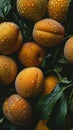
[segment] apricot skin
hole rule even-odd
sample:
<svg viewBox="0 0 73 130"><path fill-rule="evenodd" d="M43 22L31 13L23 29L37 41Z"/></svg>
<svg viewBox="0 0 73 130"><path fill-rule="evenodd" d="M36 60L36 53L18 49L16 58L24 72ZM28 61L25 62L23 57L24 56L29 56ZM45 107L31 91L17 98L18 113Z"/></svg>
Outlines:
<svg viewBox="0 0 73 130"><path fill-rule="evenodd" d="M14 124L21 126L26 125L30 123L32 118L32 109L30 105L25 99L20 96L16 94L14 94L12 95L5 100L3 104L3 112L5 116L8 120Z"/></svg>
<svg viewBox="0 0 73 130"><path fill-rule="evenodd" d="M35 130L51 130L47 127L46 123L47 125L47 120L41 120L37 123L36 128Z"/></svg>
<svg viewBox="0 0 73 130"><path fill-rule="evenodd" d="M60 22L64 22L66 18L68 11L70 3L70 0L49 0L48 3L48 13L49 17L50 17Z"/></svg>
<svg viewBox="0 0 73 130"><path fill-rule="evenodd" d="M3 84L7 85L12 83L14 80L17 74L18 68L17 70L17 66L15 62L12 58L8 57L9 56L0 55L0 80L2 83Z"/></svg>
<svg viewBox="0 0 73 130"><path fill-rule="evenodd" d="M69 38L65 44L64 49L64 55L68 62L73 63L73 37Z"/></svg>
<svg viewBox="0 0 73 130"><path fill-rule="evenodd" d="M19 50L22 44L23 38L21 32L19 32L17 43L12 47L10 49L6 49L8 50L2 52L2 54L7 54L5 55L11 54Z"/></svg>
<svg viewBox="0 0 73 130"><path fill-rule="evenodd" d="M10 54L16 52L20 47L22 43L23 39L20 29L18 25L12 22L4 22L0 24L0 53L3 54Z"/></svg>
<svg viewBox="0 0 73 130"><path fill-rule="evenodd" d="M37 21L41 19L45 14L47 9L47 0L17 0L17 8L18 12L21 16L25 18L25 17L30 20L33 21Z"/></svg>
<svg viewBox="0 0 73 130"><path fill-rule="evenodd" d="M61 43L64 37L65 31L63 26L58 22L52 19L51 19L47 18L49 19L44 19L39 21L35 23L33 30L33 34L32 34L34 39L36 42L37 43L42 46L47 47L51 47Z"/></svg>
<svg viewBox="0 0 73 130"><path fill-rule="evenodd" d="M28 42L24 44L23 45L19 52L19 59L22 64L27 67L38 66L41 64L44 59L45 55L45 50L37 44L34 42Z"/></svg>
<svg viewBox="0 0 73 130"><path fill-rule="evenodd" d="M15 82L15 86L17 93L25 98L29 98L33 97L37 95L41 92L42 88L43 88L44 76L42 72L39 68L35 67L30 67L25 69L24 69L20 72L19 73L16 78Z"/></svg>
<svg viewBox="0 0 73 130"><path fill-rule="evenodd" d="M59 80L57 76L53 75L51 75L47 76L44 80L44 86L42 91L42 95L50 94L52 91L56 86L59 82Z"/></svg>

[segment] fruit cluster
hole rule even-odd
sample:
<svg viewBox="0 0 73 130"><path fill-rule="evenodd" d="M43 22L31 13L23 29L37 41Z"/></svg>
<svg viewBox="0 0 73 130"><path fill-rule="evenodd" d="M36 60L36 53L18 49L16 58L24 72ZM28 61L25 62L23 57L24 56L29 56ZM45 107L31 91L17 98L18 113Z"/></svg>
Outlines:
<svg viewBox="0 0 73 130"><path fill-rule="evenodd" d="M50 1L44 0L17 0L17 9L18 13L23 19L25 18L32 21L33 22L35 22L32 33L33 41L26 42L23 40L23 36L20 27L16 24L12 22L2 22L0 25L0 82L5 85L9 85L14 82L16 93L12 95L5 100L3 104L3 112L6 118L13 123L17 125L21 126L29 124L32 120L32 107L28 101L28 99L33 98L34 98L40 94L40 96L47 95L45 94L50 94L55 87L59 82L58 76L50 74L46 78L43 72L40 68L40 66L42 63L46 55L46 49L44 48L51 48L60 44L62 44L65 34L65 29L62 23L66 20L66 18L70 3L70 0L48 0ZM73 37L72 37L65 43L64 50L64 55L67 61L71 63L73 63ZM18 65L14 59L10 57L10 54L14 54L16 51L19 61L23 66L23 69L19 71ZM40 121L37 125L36 130L49 130L49 129L46 125L45 121ZM47 18L45 15L47 12Z"/></svg>

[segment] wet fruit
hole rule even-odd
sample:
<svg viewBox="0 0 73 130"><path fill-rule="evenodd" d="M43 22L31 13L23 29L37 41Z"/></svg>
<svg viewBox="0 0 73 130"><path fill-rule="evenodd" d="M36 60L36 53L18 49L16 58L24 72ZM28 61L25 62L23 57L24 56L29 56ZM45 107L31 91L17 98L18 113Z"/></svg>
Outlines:
<svg viewBox="0 0 73 130"><path fill-rule="evenodd" d="M14 80L17 74L17 66L14 60L11 58L7 56L0 55L0 80L3 84L7 85L12 83Z"/></svg>
<svg viewBox="0 0 73 130"><path fill-rule="evenodd" d="M0 53L5 54L10 54L18 50L22 43L23 39L21 32L18 26L19 25L14 24L16 23L8 22L4 22L0 24Z"/></svg>
<svg viewBox="0 0 73 130"><path fill-rule="evenodd" d="M59 82L59 80L57 76L54 75L50 75L46 77L44 81L44 86L42 92L43 95L50 94L52 91L56 86Z"/></svg>
<svg viewBox="0 0 73 130"><path fill-rule="evenodd" d="M14 124L19 125L20 126L29 124L31 122L32 114L32 109L30 105L25 99L20 96L16 94L14 94L12 95L5 100L3 104L3 112L6 118Z"/></svg>
<svg viewBox="0 0 73 130"><path fill-rule="evenodd" d="M22 17L26 17L28 19L33 21L37 21L41 19L45 14L47 7L47 0L17 0L17 9L19 13Z"/></svg>
<svg viewBox="0 0 73 130"><path fill-rule="evenodd" d="M21 71L19 73L16 78L15 83L15 85L17 93L25 98L30 98L35 96L40 93L43 87L44 77L43 73L39 68L35 67L30 67L25 69L24 69Z"/></svg>
<svg viewBox="0 0 73 130"><path fill-rule="evenodd" d="M64 55L68 62L73 63L73 37L69 38L65 44L64 49Z"/></svg>
<svg viewBox="0 0 73 130"><path fill-rule="evenodd" d="M61 43L64 37L64 35L65 31L63 26L58 22L52 19L51 19L47 18L49 19L44 19L39 21L35 23L33 30L33 37L36 42L40 45L46 47L51 47Z"/></svg>
<svg viewBox="0 0 73 130"><path fill-rule="evenodd" d="M64 21L66 18L68 11L70 3L70 0L49 0L48 3L48 15L52 18L60 22L64 22Z"/></svg>
<svg viewBox="0 0 73 130"><path fill-rule="evenodd" d="M26 44L25 42L19 52L19 59L24 66L28 67L32 66L30 67L35 66L39 66L42 62L45 56L45 50L37 44L34 42L27 42Z"/></svg>

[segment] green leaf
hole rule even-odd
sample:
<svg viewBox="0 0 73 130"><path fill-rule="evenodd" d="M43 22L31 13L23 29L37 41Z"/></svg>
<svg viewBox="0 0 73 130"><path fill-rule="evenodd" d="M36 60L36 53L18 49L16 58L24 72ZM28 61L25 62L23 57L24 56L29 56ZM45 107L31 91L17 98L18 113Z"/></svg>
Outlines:
<svg viewBox="0 0 73 130"><path fill-rule="evenodd" d="M72 97L70 106L70 110L73 114L73 99Z"/></svg>
<svg viewBox="0 0 73 130"><path fill-rule="evenodd" d="M39 101L36 106L35 111L35 116L37 116L37 118L43 119L47 119L51 114L55 105L55 104L57 101L61 96L63 92L66 88L66 86L62 85L64 84L59 83L52 92L51 94L43 96ZM68 85L68 87L69 87L69 86Z"/></svg>
<svg viewBox="0 0 73 130"><path fill-rule="evenodd" d="M4 118L3 116L0 120L0 124L2 124L4 120Z"/></svg>
<svg viewBox="0 0 73 130"><path fill-rule="evenodd" d="M64 58L60 58L58 61L59 63L64 64L68 64L67 60Z"/></svg>
<svg viewBox="0 0 73 130"><path fill-rule="evenodd" d="M72 80L68 80L68 78L66 77L62 77L58 70L57 69L53 69L53 70L57 75L61 83L63 83L68 84L72 82Z"/></svg>
<svg viewBox="0 0 73 130"><path fill-rule="evenodd" d="M5 18L8 14L11 8L10 0L0 0L0 18L5 19Z"/></svg>
<svg viewBox="0 0 73 130"><path fill-rule="evenodd" d="M53 128L51 129L56 130L64 130L65 129L65 125L67 113L67 100L64 94L64 92L61 97L57 103L54 108L54 110L51 116L51 128L53 123Z"/></svg>
<svg viewBox="0 0 73 130"><path fill-rule="evenodd" d="M46 64L46 63L51 56L51 54L50 54L46 55L46 56L43 61L41 65L41 68L45 68Z"/></svg>
<svg viewBox="0 0 73 130"><path fill-rule="evenodd" d="M2 12L4 13L2 14L6 17L9 12L11 8L11 5L10 4L6 6L5 7Z"/></svg>
<svg viewBox="0 0 73 130"><path fill-rule="evenodd" d="M16 24L18 24L22 32L23 36L25 42L32 41L33 40L32 36L33 26L35 24L30 22L32 21L26 21L26 19L21 18L16 11L15 13L14 11L13 16L14 19L13 19Z"/></svg>
<svg viewBox="0 0 73 130"><path fill-rule="evenodd" d="M57 72L61 72L63 70L63 66L56 65L55 68L55 69Z"/></svg>

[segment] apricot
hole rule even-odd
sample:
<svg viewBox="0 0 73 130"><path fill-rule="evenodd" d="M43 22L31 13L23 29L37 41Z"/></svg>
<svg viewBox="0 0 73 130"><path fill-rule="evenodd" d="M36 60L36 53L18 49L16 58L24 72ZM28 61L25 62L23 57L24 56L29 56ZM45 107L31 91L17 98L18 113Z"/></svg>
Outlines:
<svg viewBox="0 0 73 130"><path fill-rule="evenodd" d="M37 123L36 128L35 130L50 130L47 126L47 120L41 120Z"/></svg>
<svg viewBox="0 0 73 130"><path fill-rule="evenodd" d="M52 91L56 86L59 82L59 80L57 76L55 75L50 75L46 77L44 81L44 86L42 91L42 95L50 94Z"/></svg>
<svg viewBox="0 0 73 130"><path fill-rule="evenodd" d="M69 130L73 130L73 126L72 128Z"/></svg>
<svg viewBox="0 0 73 130"><path fill-rule="evenodd" d="M52 18L60 22L64 22L64 21L66 18L68 11L70 3L70 0L49 0L48 3L48 15Z"/></svg>
<svg viewBox="0 0 73 130"><path fill-rule="evenodd" d="M17 74L17 66L14 60L11 58L7 56L0 55L0 80L3 84L7 85L12 83L14 80Z"/></svg>
<svg viewBox="0 0 73 130"><path fill-rule="evenodd" d="M23 65L27 66L25 67L39 66L42 62L45 56L45 50L34 42L28 42L24 44L23 45L19 52L19 59Z"/></svg>
<svg viewBox="0 0 73 130"><path fill-rule="evenodd" d="M15 82L15 86L17 93L25 98L30 98L35 96L40 93L43 87L44 77L43 73L39 68L35 67L30 67L25 69L24 69L21 71L19 73L16 78Z"/></svg>
<svg viewBox="0 0 73 130"><path fill-rule="evenodd" d="M33 37L36 42L40 45L46 47L51 47L61 43L64 37L65 31L63 26L58 22L52 19L46 18L48 19L44 19L39 21L35 23L33 30Z"/></svg>
<svg viewBox="0 0 73 130"><path fill-rule="evenodd" d="M64 55L68 62L73 63L73 37L69 38L65 44L64 49Z"/></svg>
<svg viewBox="0 0 73 130"><path fill-rule="evenodd" d="M39 20L44 16L47 9L47 0L17 0L17 9L19 14L23 17L25 17L30 20L34 21L38 21Z"/></svg>
<svg viewBox="0 0 73 130"><path fill-rule="evenodd" d="M16 23L8 22L4 22L0 24L0 53L3 54L10 54L18 50L22 43L23 39L21 32L18 26L19 25L14 24Z"/></svg>
<svg viewBox="0 0 73 130"><path fill-rule="evenodd" d="M20 96L16 94L14 94L12 95L5 100L3 104L3 112L5 116L8 120L14 124L19 125L19 126L26 125L30 123L32 118L32 109L29 103L30 102L28 102L23 98Z"/></svg>
<svg viewBox="0 0 73 130"><path fill-rule="evenodd" d="M23 40L21 33L19 33L18 39L16 44L12 47L10 49L6 49L8 50L1 53L3 54L7 54L5 55L10 54L11 54L19 50L21 46L22 42L22 38Z"/></svg>

